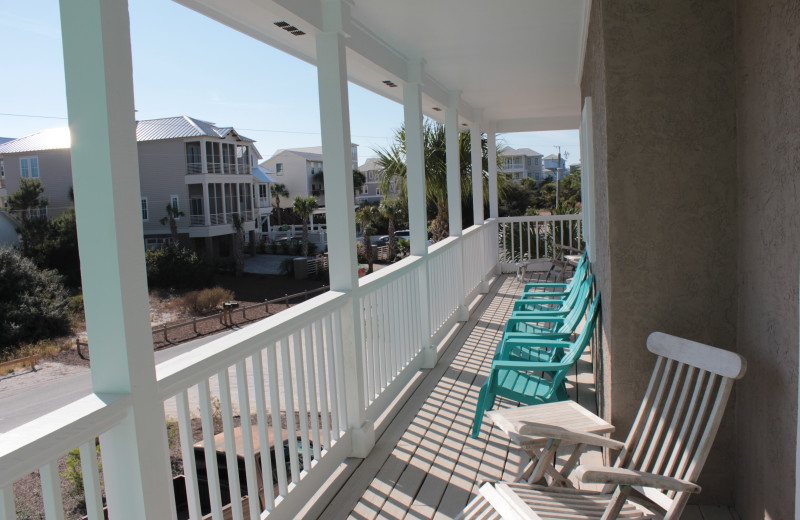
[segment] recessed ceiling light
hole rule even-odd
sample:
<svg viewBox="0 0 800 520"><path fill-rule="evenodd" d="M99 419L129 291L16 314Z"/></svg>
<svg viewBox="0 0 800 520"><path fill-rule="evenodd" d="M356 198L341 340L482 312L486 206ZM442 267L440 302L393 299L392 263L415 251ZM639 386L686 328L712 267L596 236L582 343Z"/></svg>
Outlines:
<svg viewBox="0 0 800 520"><path fill-rule="evenodd" d="M277 21L279 22L274 22L274 25L279 26L277 27L283 28L289 26L290 24L284 21Z"/></svg>

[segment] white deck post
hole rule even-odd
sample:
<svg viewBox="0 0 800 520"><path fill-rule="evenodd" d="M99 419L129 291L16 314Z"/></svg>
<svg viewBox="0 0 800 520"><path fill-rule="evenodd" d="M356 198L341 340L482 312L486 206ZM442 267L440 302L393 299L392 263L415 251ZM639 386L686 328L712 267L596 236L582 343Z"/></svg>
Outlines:
<svg viewBox="0 0 800 520"><path fill-rule="evenodd" d="M406 138L407 172L407 184L411 246L411 254L423 257L424 261L419 280L418 297L420 318L423 355L423 368L433 368L437 360L435 345L431 345L430 305L428 289L427 242L427 213L425 175L422 100L421 93L424 61L418 60L408 63L409 81L403 85L405 134Z"/></svg>
<svg viewBox="0 0 800 520"><path fill-rule="evenodd" d="M61 0L61 17L67 100L72 143L71 154L87 330L92 360L91 369L93 389L96 394L130 394L131 409L126 419L100 437L105 487L111 519L157 519L169 517L171 488L163 405L157 391L144 257L137 146L135 128L128 6L126 0Z"/></svg>
<svg viewBox="0 0 800 520"><path fill-rule="evenodd" d="M460 97L460 91L455 90L450 92L450 97L445 116L447 188L449 225L449 237L462 237L462 221L460 175L459 133L458 112L458 105ZM468 309L464 301L463 270L463 244L458 244L460 253L457 258L457 263L453 267L457 273L457 292L461 300L458 310L459 321L466 321L468 317Z"/></svg>
<svg viewBox="0 0 800 520"><path fill-rule="evenodd" d="M474 122L470 125L471 147L471 162L473 199L473 225L482 225L484 220L483 193L482 156L482 134L478 122Z"/></svg>
<svg viewBox="0 0 800 520"><path fill-rule="evenodd" d="M488 178L489 217L496 220L499 216L498 203L497 168L497 154L496 133L494 124L491 124L487 132L487 146ZM498 248L500 247L496 238L489 244L493 257L496 262L495 274L500 274L500 265L498 259L499 253ZM492 225L497 226L497 221ZM495 238L498 233L494 233Z"/></svg>
<svg viewBox="0 0 800 520"><path fill-rule="evenodd" d="M330 281L331 290L351 293L352 304L344 307L341 318L348 428L353 437L352 457L367 457L375 442L374 425L366 419L364 391L363 346L360 332L361 324L358 312L358 287L353 198L354 188L353 184L348 92L345 49L343 27L349 16L349 6L340 0L323 0L323 31L317 34L316 43L324 172L324 182L329 241Z"/></svg>
<svg viewBox="0 0 800 520"><path fill-rule="evenodd" d="M204 213L203 217L205 226L211 226L209 191L209 186L207 181L202 182L203 195Z"/></svg>

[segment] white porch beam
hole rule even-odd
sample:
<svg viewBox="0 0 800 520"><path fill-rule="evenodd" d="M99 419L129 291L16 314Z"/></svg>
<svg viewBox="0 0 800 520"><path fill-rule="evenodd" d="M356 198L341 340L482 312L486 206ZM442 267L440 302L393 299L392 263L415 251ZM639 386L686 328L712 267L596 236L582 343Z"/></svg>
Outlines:
<svg viewBox="0 0 800 520"><path fill-rule="evenodd" d="M445 116L446 160L446 171L449 225L449 236L462 236L460 173L458 109L460 95L460 91L450 91L450 97Z"/></svg>
<svg viewBox="0 0 800 520"><path fill-rule="evenodd" d="M317 34L316 39L323 161L325 168L324 180L330 265L330 289L354 294L358 289L355 225L353 202L354 192L346 60L343 27L343 20L347 15L347 6L340 0L322 0L324 31ZM365 458L375 444L374 426L367 421L364 406L364 362L357 294L352 296L352 304L344 307L341 318L348 428L353 438L351 456Z"/></svg>
<svg viewBox="0 0 800 520"><path fill-rule="evenodd" d="M497 159L496 134L493 123L487 131L488 168L488 176L489 218L498 218L498 197L497 174Z"/></svg>
<svg viewBox="0 0 800 520"><path fill-rule="evenodd" d="M545 117L538 118L497 120L495 123L495 132L501 133L560 130L570 130L579 128L580 124L580 114L573 116Z"/></svg>
<svg viewBox="0 0 800 520"><path fill-rule="evenodd" d="M69 122L72 142L71 158L87 330L92 360L91 370L93 389L96 394L131 394L131 408L127 418L100 437L110 517L124 519L155 519L168 517L173 506L163 404L157 391L145 267L134 107L128 7L126 0L62 0L60 5Z"/></svg>
<svg viewBox="0 0 800 520"><path fill-rule="evenodd" d="M482 158L482 135L479 123L474 121L470 126L471 146L471 156L473 215L473 221L474 225L482 224L484 220L483 193Z"/></svg>

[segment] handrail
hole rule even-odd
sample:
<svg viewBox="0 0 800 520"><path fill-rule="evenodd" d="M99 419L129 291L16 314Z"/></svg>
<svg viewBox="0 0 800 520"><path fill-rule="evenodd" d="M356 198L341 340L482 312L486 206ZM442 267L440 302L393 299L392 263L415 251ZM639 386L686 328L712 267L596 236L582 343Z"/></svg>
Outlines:
<svg viewBox="0 0 800 520"><path fill-rule="evenodd" d="M540 221L544 222L555 221L568 221L582 218L582 214L566 214L564 215L536 215L526 216L504 217L498 217L497 221L501 223L508 222L531 222Z"/></svg>
<svg viewBox="0 0 800 520"><path fill-rule="evenodd" d="M96 437L121 422L129 412L131 399L129 394L91 394L0 435L0 489L9 486L32 471L60 457L80 444Z"/></svg>
<svg viewBox="0 0 800 520"><path fill-rule="evenodd" d="M327 292L247 327L205 344L191 351L160 363L155 367L161 399L168 399L195 383L233 365L242 359L263 349L271 336L276 339L294 332L306 324L322 317L342 307L351 298L348 294L336 291Z"/></svg>
<svg viewBox="0 0 800 520"><path fill-rule="evenodd" d="M421 256L411 255L391 265L374 272L359 279L359 287L366 292L388 284L404 275L412 270L417 268L422 260Z"/></svg>
<svg viewBox="0 0 800 520"><path fill-rule="evenodd" d="M428 248L428 252L429 256L438 254L455 246L458 242L459 237L455 237L451 236L444 239L432 245Z"/></svg>

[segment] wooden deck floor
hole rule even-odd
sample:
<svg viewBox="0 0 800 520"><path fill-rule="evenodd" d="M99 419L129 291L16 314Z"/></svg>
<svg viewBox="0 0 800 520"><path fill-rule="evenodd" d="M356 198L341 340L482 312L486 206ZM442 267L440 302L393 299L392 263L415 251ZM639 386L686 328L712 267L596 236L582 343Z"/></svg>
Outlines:
<svg viewBox="0 0 800 520"><path fill-rule="evenodd" d="M479 391L488 374L494 348L502 333L503 326L523 286L512 276L501 276L493 285L489 293L477 305L470 318L444 350L436 367L429 371L382 434L370 456L361 463L319 518L323 520L418 519L447 519L455 517L474 495L480 482L488 480L512 479L520 469L524 458L521 452L512 446L500 430L485 421L480 437L474 440L469 436ZM591 410L595 410L595 396L590 354L586 355L579 366L577 401ZM689 508L682 517L689 520L728 520L734 518L727 508L705 506ZM596 452L584 454L593 463L600 462L600 454ZM575 376L571 376L570 392L575 400Z"/></svg>

